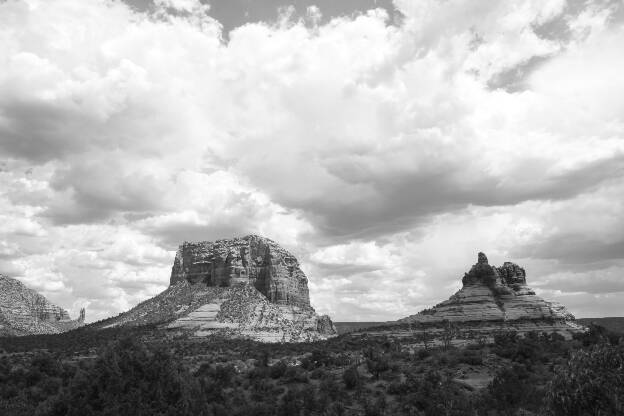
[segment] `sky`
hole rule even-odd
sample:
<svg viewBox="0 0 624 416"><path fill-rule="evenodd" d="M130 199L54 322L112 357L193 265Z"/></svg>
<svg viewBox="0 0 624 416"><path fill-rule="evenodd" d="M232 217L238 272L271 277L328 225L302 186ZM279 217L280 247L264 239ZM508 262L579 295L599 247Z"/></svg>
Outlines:
<svg viewBox="0 0 624 416"><path fill-rule="evenodd" d="M68 0L0 0L0 273L15 277L76 315L85 306L89 322L122 312L167 288L176 248L184 241L212 240L255 233L271 238L295 254L308 277L312 305L337 321L381 321L398 319L444 300L461 287L461 278L483 250L495 266L510 260L526 268L528 284L543 298L562 303L577 317L624 316L624 1L541 0L502 2L447 0L330 1Z"/></svg>

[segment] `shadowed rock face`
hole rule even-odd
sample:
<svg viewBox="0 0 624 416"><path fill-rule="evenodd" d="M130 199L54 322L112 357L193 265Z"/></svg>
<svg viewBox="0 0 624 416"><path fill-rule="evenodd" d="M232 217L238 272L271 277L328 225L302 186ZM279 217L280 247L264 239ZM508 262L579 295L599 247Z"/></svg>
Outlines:
<svg viewBox="0 0 624 416"><path fill-rule="evenodd" d="M447 300L430 309L400 320L402 322L412 322L431 323L448 321L465 323L476 322L497 322L516 326L530 323L530 327L534 330L543 330L548 331L557 330L573 332L583 329L574 323L574 316L561 305L552 302L548 302L536 295L534 291L526 285L526 274L523 268L511 262L506 262L500 267L490 266L485 253L479 253L477 262L462 278L463 287Z"/></svg>
<svg viewBox="0 0 624 416"><path fill-rule="evenodd" d="M67 311L51 303L44 297L15 279L0 274L0 336L18 336L36 334L50 334L64 332L84 325L85 313L82 309L78 320L71 320Z"/></svg>
<svg viewBox="0 0 624 416"><path fill-rule="evenodd" d="M307 279L295 257L272 240L254 235L250 235L242 238L227 239L210 242L185 243L180 246L175 258L169 285L185 280L192 284L201 283L211 286L226 287L243 283L250 283L264 295L272 303L302 307L310 307Z"/></svg>
<svg viewBox="0 0 624 416"><path fill-rule="evenodd" d="M482 284L490 287L501 283L500 275L495 267L490 266L487 258L485 254L480 252L478 255L478 260L476 264L472 266L469 272L464 275L462 282L464 285L473 284Z"/></svg>
<svg viewBox="0 0 624 416"><path fill-rule="evenodd" d="M477 264L473 265L469 272L465 274L462 280L463 285L480 284L493 288L497 286L505 285L509 286L514 285L526 285L526 274L524 269L514 263L506 262L499 268L489 265L488 260L485 253L479 252Z"/></svg>

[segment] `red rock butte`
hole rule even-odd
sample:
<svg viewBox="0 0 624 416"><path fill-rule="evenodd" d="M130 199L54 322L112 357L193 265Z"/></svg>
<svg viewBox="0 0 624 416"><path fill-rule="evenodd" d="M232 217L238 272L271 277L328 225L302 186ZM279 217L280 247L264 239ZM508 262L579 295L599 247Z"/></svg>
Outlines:
<svg viewBox="0 0 624 416"><path fill-rule="evenodd" d="M295 342L321 340L338 335L331 320L327 315L318 315L310 304L307 279L295 257L272 240L255 235L249 235L244 237L191 243L187 242L180 245L173 263L169 287L161 293L118 316L98 323L98 327L129 326L156 324L167 330L188 333L198 337L214 335L222 335L235 338L244 337L266 342Z"/></svg>
<svg viewBox="0 0 624 416"><path fill-rule="evenodd" d="M303 308L310 307L307 279L294 255L290 253L272 240L255 235L249 235L241 238L225 239L212 242L208 241L192 243L186 242L180 246L175 258L169 285L185 280L192 284L203 283L209 286L227 287L238 284L250 283L272 303L297 306Z"/></svg>
<svg viewBox="0 0 624 416"><path fill-rule="evenodd" d="M549 302L536 295L533 289L527 286L525 269L512 262L506 262L500 267L490 266L487 257L484 253L478 253L477 263L462 277L463 287L448 299L429 309L400 320L399 322L416 323L432 323L451 322L460 323L465 327L472 326L496 326L500 329L513 329L523 332L535 330L545 332L560 332L566 335L585 330L582 326L575 323L575 318L564 306L554 302Z"/></svg>

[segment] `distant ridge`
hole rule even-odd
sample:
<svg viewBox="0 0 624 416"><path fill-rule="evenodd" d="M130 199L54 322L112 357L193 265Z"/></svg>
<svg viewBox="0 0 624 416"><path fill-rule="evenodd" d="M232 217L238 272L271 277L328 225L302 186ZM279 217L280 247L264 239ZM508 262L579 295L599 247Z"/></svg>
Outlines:
<svg viewBox="0 0 624 416"><path fill-rule="evenodd" d="M580 318L576 321L584 325L588 326L592 324L601 326L613 332L624 335L624 317L603 317L601 318Z"/></svg>

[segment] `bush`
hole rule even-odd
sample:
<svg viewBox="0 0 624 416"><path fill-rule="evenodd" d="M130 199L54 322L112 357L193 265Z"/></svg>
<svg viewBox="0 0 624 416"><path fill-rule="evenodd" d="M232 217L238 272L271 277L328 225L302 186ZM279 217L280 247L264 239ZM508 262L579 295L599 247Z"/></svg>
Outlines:
<svg viewBox="0 0 624 416"><path fill-rule="evenodd" d="M308 379L307 372L303 369L297 366L292 366L287 368L284 373L284 377L288 382L295 383L307 383Z"/></svg>
<svg viewBox="0 0 624 416"><path fill-rule="evenodd" d="M270 369L270 374L271 378L276 379L281 378L285 373L287 369L287 365L282 361L280 361L271 366Z"/></svg>
<svg viewBox="0 0 624 416"><path fill-rule="evenodd" d="M322 368L319 368L315 369L311 372L310 377L312 379L321 379L325 377L326 375L326 371Z"/></svg>
<svg viewBox="0 0 624 416"><path fill-rule="evenodd" d="M194 415L201 414L202 404L199 384L182 366L180 362L163 350L151 351L133 339L125 339L112 345L104 351L92 366L77 372L66 389L55 399L46 404L48 408L40 414L75 416L89 415L136 414L180 415Z"/></svg>
<svg viewBox="0 0 624 416"><path fill-rule="evenodd" d="M624 415L624 347L602 344L595 346L589 350L581 350L574 353L568 363L557 371L555 376L550 384L545 405L554 416L577 416L590 414L599 415Z"/></svg>
<svg viewBox="0 0 624 416"><path fill-rule="evenodd" d="M498 410L501 411L508 410L511 415L514 411L520 408L529 409L537 409L541 403L540 392L536 389L534 381L531 377L531 374L524 365L515 364L510 368L505 368L499 371L489 385L484 395L485 408Z"/></svg>
<svg viewBox="0 0 624 416"><path fill-rule="evenodd" d="M375 379L379 380L380 375L386 371L390 370L390 365L388 357L384 354L380 354L371 359L367 359L366 363L369 371L375 376Z"/></svg>
<svg viewBox="0 0 624 416"><path fill-rule="evenodd" d="M416 356L419 360L423 360L430 356L431 356L431 354L430 350L426 349L422 348L424 349L420 349L416 352Z"/></svg>
<svg viewBox="0 0 624 416"><path fill-rule="evenodd" d="M343 380L347 389L353 389L357 387L361 384L361 380L359 372L356 365L351 367L347 368L343 374Z"/></svg>
<svg viewBox="0 0 624 416"><path fill-rule="evenodd" d="M483 364L483 359L480 351L466 349L462 351L458 358L459 362L475 366Z"/></svg>

